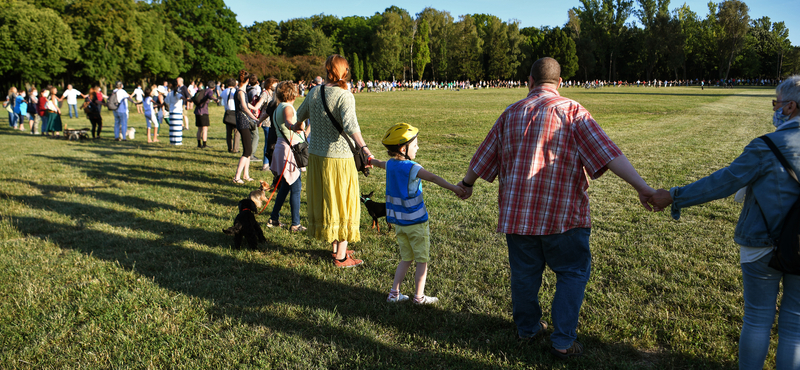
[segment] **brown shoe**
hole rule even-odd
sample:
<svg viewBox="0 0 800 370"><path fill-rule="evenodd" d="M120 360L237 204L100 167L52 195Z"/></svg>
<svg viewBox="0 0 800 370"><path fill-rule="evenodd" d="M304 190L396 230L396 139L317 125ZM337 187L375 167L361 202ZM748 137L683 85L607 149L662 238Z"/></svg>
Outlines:
<svg viewBox="0 0 800 370"><path fill-rule="evenodd" d="M579 357L583 355L583 348L581 344L577 341L573 341L572 345L567 349L565 353L562 353L552 347L550 349L551 353L560 359L565 360L575 357Z"/></svg>
<svg viewBox="0 0 800 370"><path fill-rule="evenodd" d="M336 267L342 268L346 268L355 267L363 263L363 261L358 259L354 259L348 256L349 257L346 257L345 261L341 261L334 259L334 263Z"/></svg>
<svg viewBox="0 0 800 370"><path fill-rule="evenodd" d="M533 336L529 337L522 337L518 335L518 340L523 344L530 344L544 336L546 331L548 328L548 326L546 322L542 320L539 320L540 328Z"/></svg>

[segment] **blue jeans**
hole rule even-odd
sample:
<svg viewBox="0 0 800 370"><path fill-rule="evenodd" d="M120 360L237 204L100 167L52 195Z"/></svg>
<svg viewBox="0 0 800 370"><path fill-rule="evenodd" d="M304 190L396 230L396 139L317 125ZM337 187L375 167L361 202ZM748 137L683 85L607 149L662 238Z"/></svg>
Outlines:
<svg viewBox="0 0 800 370"><path fill-rule="evenodd" d="M113 111L115 122L114 128L115 134L115 138L124 140L126 139L125 135L126 135L128 119L128 111L119 110Z"/></svg>
<svg viewBox="0 0 800 370"><path fill-rule="evenodd" d="M269 136L268 134L270 129L268 126L264 125L262 127L264 134L265 141L264 143L263 158L263 162L262 162L264 166L268 166L269 162L267 158L268 144L268 140Z"/></svg>
<svg viewBox="0 0 800 370"><path fill-rule="evenodd" d="M9 112L9 121L10 127L14 128L16 126L17 122L17 118L18 118L16 114L12 112Z"/></svg>
<svg viewBox="0 0 800 370"><path fill-rule="evenodd" d="M75 104L68 104L69 115L71 119L72 118L73 118L73 109L75 113L75 118L79 118L78 116L78 112L77 105Z"/></svg>
<svg viewBox="0 0 800 370"><path fill-rule="evenodd" d="M291 215L292 221L291 226L296 226L300 225L300 218L299 213L300 209L302 184L301 177L299 177L294 183L290 185L282 178L281 181L275 202L273 210L271 214L270 219L274 221L279 221L280 211L286 198L287 194L291 193L290 200Z"/></svg>
<svg viewBox="0 0 800 370"><path fill-rule="evenodd" d="M754 262L741 264L743 279L745 309L739 344L739 369L762 369L768 352L771 331L775 320L777 296L783 279L783 292L778 319L778 335L779 339L776 357L776 369L800 369L800 276L796 275L784 274L767 266L773 254L769 254Z"/></svg>
<svg viewBox="0 0 800 370"><path fill-rule="evenodd" d="M49 125L49 121L47 116L46 114L40 118L42 122L41 125L41 133L44 134L47 132L48 132Z"/></svg>
<svg viewBox="0 0 800 370"><path fill-rule="evenodd" d="M534 336L541 328L539 323L542 313L538 296L542 281L542 274L546 264L556 274L557 280L551 310L554 331L551 335L552 346L557 349L568 349L577 338L576 329L587 283L591 272L591 254L589 246L590 228L575 228L560 234L538 236L506 234L509 253L513 316L520 337L527 338Z"/></svg>

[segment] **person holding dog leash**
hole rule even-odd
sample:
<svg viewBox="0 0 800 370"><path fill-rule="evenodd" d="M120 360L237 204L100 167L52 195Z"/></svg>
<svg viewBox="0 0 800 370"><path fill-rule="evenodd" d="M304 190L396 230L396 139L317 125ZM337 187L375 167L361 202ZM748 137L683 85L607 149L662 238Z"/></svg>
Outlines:
<svg viewBox="0 0 800 370"><path fill-rule="evenodd" d="M301 177L301 169L298 165L291 147L305 140L308 131L303 122L297 123L297 115L293 105L298 93L297 85L290 81L284 81L277 84L276 97L280 103L275 110L274 114L273 127L276 131L278 138L274 150L270 169L275 173L281 174L280 183L276 185L278 188L278 192L270 219L267 225L269 227L280 227L285 226L279 222L280 212L287 195L291 194L290 198L291 216L292 220L290 231L295 232L305 231L306 227L300 225L300 211L302 184Z"/></svg>

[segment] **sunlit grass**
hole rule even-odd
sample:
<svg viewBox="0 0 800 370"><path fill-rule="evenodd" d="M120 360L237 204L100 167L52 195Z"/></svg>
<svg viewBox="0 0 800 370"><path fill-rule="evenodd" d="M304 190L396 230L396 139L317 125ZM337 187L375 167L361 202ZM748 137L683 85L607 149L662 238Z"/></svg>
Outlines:
<svg viewBox="0 0 800 370"><path fill-rule="evenodd" d="M556 362L546 352L548 340L521 347L514 338L505 237L496 233L497 184L478 181L473 198L465 202L433 184L423 184L431 220L432 246L427 292L442 299L436 308L384 302L398 260L394 234L371 231L369 215L362 209L362 242L351 245L365 265L341 271L331 265L328 245L301 235L265 228L268 241L257 251L231 250L232 240L221 232L236 217L236 203L256 186L231 184L238 157L226 152L221 108L212 106L210 149L195 149L194 130L185 131L183 147L169 147L166 126L161 128L162 143L146 144L143 116L131 113L131 126L138 128L135 142L113 142L113 117L104 113L104 139L74 142L12 132L2 120L0 134L0 369L66 368L245 368L735 368L742 304L738 250L731 238L740 207L728 198L684 210L682 221L643 211L629 186L611 173L591 183L593 275L589 283L578 332L589 353L585 358L567 363ZM584 104L648 182L659 188L689 183L729 164L751 139L770 131L770 89L612 88L589 90L561 89L561 93ZM360 129L372 151L385 160L379 139L393 122L407 122L421 128L418 161L427 169L454 183L460 180L475 149L504 108L525 96L526 89L504 90L400 92L356 95ZM373 191L382 200L384 173L376 168L368 178L360 177L362 193ZM541 296L547 322L556 277L547 271ZM89 126L88 120L63 118L71 128ZM251 176L270 181L270 174L258 171L259 163L252 166ZM403 291L412 291L413 277L408 275ZM300 220L306 224L305 195Z"/></svg>

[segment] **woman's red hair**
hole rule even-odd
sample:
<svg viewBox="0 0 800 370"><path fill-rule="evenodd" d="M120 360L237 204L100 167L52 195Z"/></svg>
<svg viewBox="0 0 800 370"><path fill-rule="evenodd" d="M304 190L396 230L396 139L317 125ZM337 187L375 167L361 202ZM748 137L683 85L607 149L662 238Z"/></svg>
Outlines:
<svg viewBox="0 0 800 370"><path fill-rule="evenodd" d="M327 81L337 83L338 86L343 89L347 89L347 83L346 78L349 72L349 64L345 58L338 54L333 54L326 59L325 66L327 77Z"/></svg>

